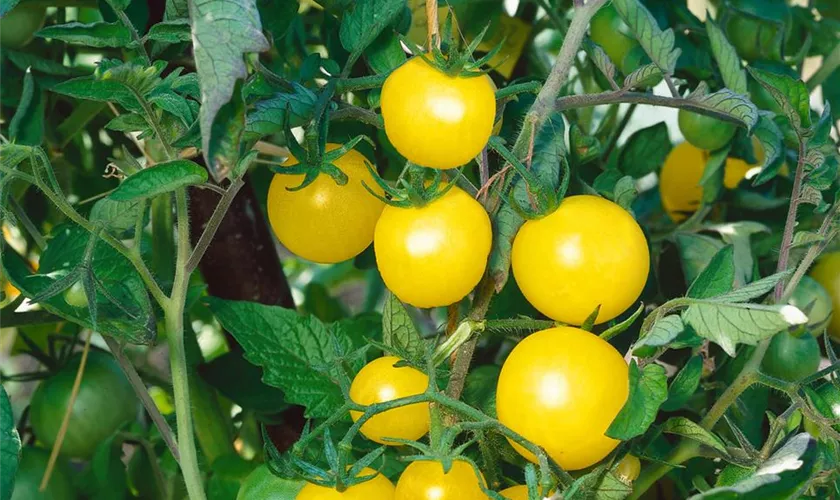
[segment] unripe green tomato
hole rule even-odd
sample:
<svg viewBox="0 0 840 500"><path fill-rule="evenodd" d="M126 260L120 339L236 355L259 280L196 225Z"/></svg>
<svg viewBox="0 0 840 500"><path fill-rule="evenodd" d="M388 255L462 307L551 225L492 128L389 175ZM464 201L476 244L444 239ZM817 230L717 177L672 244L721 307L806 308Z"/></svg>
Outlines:
<svg viewBox="0 0 840 500"><path fill-rule="evenodd" d="M736 49L739 55L748 61L762 60L782 61L782 44L789 36L792 26L792 22L790 9L783 0L735 0L731 4L734 8L724 15L724 29L729 40Z"/></svg>
<svg viewBox="0 0 840 500"><path fill-rule="evenodd" d="M635 48L641 48L638 42L629 32L629 28L620 16L612 4L607 4L598 11L592 19L590 25L590 35L593 41L603 49L613 62L624 74L628 74L639 66L632 67L633 58L629 61L630 65L625 65L625 59Z"/></svg>
<svg viewBox="0 0 840 500"><path fill-rule="evenodd" d="M816 394L820 397L822 401L815 405L820 414L827 418L834 419L840 419L840 388L836 387L833 383L825 383L816 390ZM804 429L814 437L819 437L821 432L817 424L804 417ZM833 427L840 431L840 424Z"/></svg>
<svg viewBox="0 0 840 500"><path fill-rule="evenodd" d="M681 109L678 114L678 121L679 127L684 136L687 141L696 147L705 150L713 151L721 148L727 144L733 137L736 131L736 125L722 121L712 117Z"/></svg>
<svg viewBox="0 0 840 500"><path fill-rule="evenodd" d="M264 464L259 466L252 472L248 475L241 487L237 496L237 500L287 500L295 497L305 484L301 481L295 481L281 478L273 474L269 469L267 465Z"/></svg>
<svg viewBox="0 0 840 500"><path fill-rule="evenodd" d="M17 6L0 19L0 47L12 49L19 49L26 45L32 40L34 33L42 27L46 16L46 8L42 6L36 6L29 4L25 4Z"/></svg>
<svg viewBox="0 0 840 500"><path fill-rule="evenodd" d="M87 308L89 303L82 281L76 281L73 285L64 292L64 298L68 305L78 308Z"/></svg>
<svg viewBox="0 0 840 500"><path fill-rule="evenodd" d="M66 462L59 458L54 467L45 491L40 493L39 487L48 464L50 451L36 447L28 446L23 448L15 479L14 487L10 500L72 500L77 498L71 479L71 472Z"/></svg>
<svg viewBox="0 0 840 500"><path fill-rule="evenodd" d="M832 300L827 290L815 280L809 276L803 276L792 296L788 302L803 311L808 317L807 329L814 335L821 335L824 330L827 326L832 316Z"/></svg>
<svg viewBox="0 0 840 500"><path fill-rule="evenodd" d="M787 332L782 332L774 336L762 361L762 371L773 377L792 382L798 381L818 371L820 360L820 350L818 341L810 334L806 334L798 338Z"/></svg>
<svg viewBox="0 0 840 500"><path fill-rule="evenodd" d="M99 444L136 416L137 400L132 388L118 364L110 354L92 350L88 355L87 362L61 449L63 455L76 458L90 458ZM69 401L81 358L77 354L56 373L41 382L32 396L30 414L32 427L39 441L50 447L55 443Z"/></svg>

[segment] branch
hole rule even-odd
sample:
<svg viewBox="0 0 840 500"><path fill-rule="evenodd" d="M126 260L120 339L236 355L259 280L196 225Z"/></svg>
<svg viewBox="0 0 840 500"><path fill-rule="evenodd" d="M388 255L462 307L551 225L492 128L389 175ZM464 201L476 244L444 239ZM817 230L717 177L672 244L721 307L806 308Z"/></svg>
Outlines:
<svg viewBox="0 0 840 500"><path fill-rule="evenodd" d="M783 272L787 270L789 258L796 226L796 218L798 209L801 199L801 191L805 168L805 139L800 136L799 140L798 159L797 168L795 174L791 198L782 240L777 268L777 273ZM774 298L777 303L781 301L784 289L784 283L781 279L775 287Z"/></svg>

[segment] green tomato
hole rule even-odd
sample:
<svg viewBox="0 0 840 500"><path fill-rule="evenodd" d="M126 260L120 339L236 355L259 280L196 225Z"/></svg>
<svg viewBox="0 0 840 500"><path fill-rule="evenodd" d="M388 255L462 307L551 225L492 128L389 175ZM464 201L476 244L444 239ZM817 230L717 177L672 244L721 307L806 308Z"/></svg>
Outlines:
<svg viewBox="0 0 840 500"><path fill-rule="evenodd" d="M808 276L804 276L798 285L788 303L794 305L805 313L808 317L807 329L814 335L821 335L831 319L833 307L831 297L824 287L815 280Z"/></svg>
<svg viewBox="0 0 840 500"><path fill-rule="evenodd" d="M19 49L26 45L32 40L34 33L42 27L46 16L46 8L42 6L36 6L27 4L17 6L0 19L0 46L12 49Z"/></svg>
<svg viewBox="0 0 840 500"><path fill-rule="evenodd" d="M78 308L87 308L89 303L83 284L80 280L77 281L69 288L64 292L64 298L68 305Z"/></svg>
<svg viewBox="0 0 840 500"><path fill-rule="evenodd" d="M92 350L88 355L87 362L61 450L62 455L77 458L90 458L99 444L136 416L137 400L132 388L118 364L110 354ZM55 374L41 382L32 396L30 414L32 427L38 440L49 447L55 443L69 401L81 358L77 354Z"/></svg>
<svg viewBox="0 0 840 500"><path fill-rule="evenodd" d="M252 472L248 475L238 493L237 500L285 500L295 497L305 484L304 482L285 479L279 477L273 474L269 469L267 465L264 464L259 466Z"/></svg>
<svg viewBox="0 0 840 500"><path fill-rule="evenodd" d="M606 53L624 74L628 74L639 66L632 67L638 56L637 55L627 61L629 65L625 65L625 59L635 48L641 48L637 40L630 34L629 28L611 3L603 7L593 16L590 26L590 35L593 41L603 48Z"/></svg>
<svg viewBox="0 0 840 500"><path fill-rule="evenodd" d="M679 127L685 138L691 144L698 148L711 151L719 149L726 145L733 137L736 131L736 125L719 120L715 118L681 109L678 114L678 121Z"/></svg>
<svg viewBox="0 0 840 500"><path fill-rule="evenodd" d="M10 500L35 500L39 499L60 500L72 500L77 498L71 479L72 473L67 463L60 459L56 462L46 489L43 493L38 490L49 460L50 451L40 448L28 446L23 448L21 457L15 479L14 488Z"/></svg>
<svg viewBox="0 0 840 500"><path fill-rule="evenodd" d="M792 25L792 21L790 9L783 0L735 0L730 3L733 8L728 10L724 15L724 29L729 40L736 49L740 56L750 62L762 59L766 60L779 61L783 59L782 52L783 42L789 35Z"/></svg>
<svg viewBox="0 0 840 500"><path fill-rule="evenodd" d="M820 350L818 342L812 335L806 334L800 337L796 337L787 332L781 332L773 338L762 362L762 369L767 375L788 381L796 382L818 371L820 360Z"/></svg>
<svg viewBox="0 0 840 500"><path fill-rule="evenodd" d="M822 385L816 391L817 396L821 399L815 406L822 415L827 418L840 419L840 388L829 382ZM814 437L819 437L820 433L820 428L813 422L806 418L804 420L804 429ZM834 428L840 431L840 425L835 425Z"/></svg>

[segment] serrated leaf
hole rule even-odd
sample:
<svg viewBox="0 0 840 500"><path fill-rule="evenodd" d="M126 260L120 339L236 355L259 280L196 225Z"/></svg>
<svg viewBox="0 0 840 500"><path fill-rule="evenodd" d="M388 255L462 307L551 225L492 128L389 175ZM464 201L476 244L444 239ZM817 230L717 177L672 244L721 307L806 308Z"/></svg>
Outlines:
<svg viewBox="0 0 840 500"><path fill-rule="evenodd" d="M571 500L582 500L586 499L601 500L622 500L628 497L632 493L632 489L631 485L623 481L610 471L605 473L601 470L597 469L578 478L569 489L570 494L564 493L564 498Z"/></svg>
<svg viewBox="0 0 840 500"><path fill-rule="evenodd" d="M825 237L816 232L808 231L799 231L794 234L792 244L792 248L798 248L807 247L812 245L821 243L825 241Z"/></svg>
<svg viewBox="0 0 840 500"><path fill-rule="evenodd" d="M293 310L244 301L230 301L209 297L208 305L225 330L230 332L244 349L247 360L263 368L263 382L283 390L288 402L304 406L307 418L327 418L345 403L338 381L342 376L339 358L352 350L353 343L343 330L324 324L313 316L302 316Z"/></svg>
<svg viewBox="0 0 840 500"><path fill-rule="evenodd" d="M734 357L737 344L757 345L761 341L791 327L807 323L807 316L794 306L786 305L762 305L746 303L722 303L705 300L695 300L682 314L683 321L694 329L697 334L718 344L729 356Z"/></svg>
<svg viewBox="0 0 840 500"><path fill-rule="evenodd" d="M121 83L113 80L99 80L92 77L81 77L60 83L51 89L54 92L76 98L104 102L115 102L119 104L124 108L130 111L141 113L142 108L137 100L130 90Z"/></svg>
<svg viewBox="0 0 840 500"><path fill-rule="evenodd" d="M734 46L730 43L721 29L709 15L705 23L713 54L721 73L725 86L739 94L747 95L748 91L746 74L741 64L741 59L738 55Z"/></svg>
<svg viewBox="0 0 840 500"><path fill-rule="evenodd" d="M584 134L578 125L573 124L570 130L569 139L572 156L578 165L582 165L602 156L602 148L599 140L594 136Z"/></svg>
<svg viewBox="0 0 840 500"><path fill-rule="evenodd" d="M733 245L727 245L717 252L708 263L703 271L691 285L686 295L692 298L703 299L724 294L732 290L735 278L734 249Z"/></svg>
<svg viewBox="0 0 840 500"><path fill-rule="evenodd" d="M732 146L728 145L721 149L711 152L706 163L703 174L699 182L703 189L702 200L706 205L711 205L719 199L724 188L725 168L726 161L731 147Z"/></svg>
<svg viewBox="0 0 840 500"><path fill-rule="evenodd" d="M776 176L784 164L784 152L783 135L778 126L766 112L762 112L754 130L755 137L760 141L764 154L764 160L762 163L760 172L753 180L752 184L756 186L760 185L770 180Z"/></svg>
<svg viewBox="0 0 840 500"><path fill-rule="evenodd" d="M406 55L400 43L399 37L393 32L386 30L377 37L365 51L367 61L371 69L378 74L388 73L401 65L406 59Z"/></svg>
<svg viewBox="0 0 840 500"><path fill-rule="evenodd" d="M119 201L107 197L99 200L95 203L90 213L89 220L94 223L102 223L109 229L117 233L121 233L133 228L146 204L140 199L129 201Z"/></svg>
<svg viewBox="0 0 840 500"><path fill-rule="evenodd" d="M600 46L593 42L588 37L583 41L583 46L590 58L590 59L606 78L615 85L616 68L614 63Z"/></svg>
<svg viewBox="0 0 840 500"><path fill-rule="evenodd" d="M680 409L691 397L697 391L702 373L703 364L703 360L701 356L697 355L691 358L676 375L670 385L668 391L668 399L661 405L662 410L669 411L674 411Z"/></svg>
<svg viewBox="0 0 840 500"><path fill-rule="evenodd" d="M214 136L213 127L217 115L222 107L232 99L236 81L247 77L247 70L243 58L244 54L269 50L269 44L262 32L261 24L255 0L207 0L200 2L189 2L190 21L195 61L201 89L200 125L202 140L202 148L208 168L218 182L227 174L222 166L216 164L210 153L217 147L218 136Z"/></svg>
<svg viewBox="0 0 840 500"><path fill-rule="evenodd" d="M681 50L675 48L675 35L671 28L664 31L660 29L653 15L643 6L639 0L613 0L613 5L619 14L627 24L637 40L653 62L665 73L673 75Z"/></svg>
<svg viewBox="0 0 840 500"><path fill-rule="evenodd" d="M745 96L725 88L714 93L702 95L692 95L688 98L691 103L707 110L718 112L740 121L751 131L755 126L758 120L758 110L754 104Z"/></svg>
<svg viewBox="0 0 840 500"><path fill-rule="evenodd" d="M397 351L410 356L407 361L420 362L424 359L425 351L424 342L402 302L393 294L389 294L383 309L382 321L383 343L387 346L394 347Z"/></svg>
<svg viewBox="0 0 840 500"><path fill-rule="evenodd" d="M203 167L189 160L176 160L162 163L143 169L125 179L116 190L111 193L109 197L113 200L124 201L153 197L182 187L204 183L208 180L207 172Z"/></svg>
<svg viewBox="0 0 840 500"><path fill-rule="evenodd" d="M353 3L351 10L345 14L342 19L339 34L340 40L343 47L352 54L359 54L375 40L386 26L390 25L403 10L406 3L402 0L358 0Z"/></svg>
<svg viewBox="0 0 840 500"><path fill-rule="evenodd" d="M283 130L286 112L290 112L289 123L291 127L299 127L311 119L318 97L310 90L297 83L292 83L292 93L277 93L271 98L259 101L255 105L255 109L249 112L246 119L246 133L253 136L260 137L273 134Z"/></svg>
<svg viewBox="0 0 840 500"><path fill-rule="evenodd" d="M150 40L167 43L174 43L187 42L191 41L191 31L188 19L176 19L176 20L160 22L152 26L146 36Z"/></svg>
<svg viewBox="0 0 840 500"><path fill-rule="evenodd" d="M708 431L704 429L696 423L684 417L672 417L662 426L662 432L681 436L698 442L714 449L728 457L728 453L722 440Z"/></svg>
<svg viewBox="0 0 840 500"><path fill-rule="evenodd" d="M662 70L655 64L651 63L643 66L633 71L633 72L626 76L622 88L625 90L629 90L635 88L647 88L656 85L663 77Z"/></svg>
<svg viewBox="0 0 840 500"><path fill-rule="evenodd" d="M667 126L663 121L649 127L636 131L628 138L619 155L619 167L625 173L637 179L660 169L672 148Z"/></svg>
<svg viewBox="0 0 840 500"><path fill-rule="evenodd" d="M768 91L780 107L784 110L787 117L795 129L807 128L811 126L809 93L806 85L803 81L795 79L787 75L778 74L754 68L748 68L750 73L763 88Z"/></svg>
<svg viewBox="0 0 840 500"><path fill-rule="evenodd" d="M96 22L87 24L72 22L66 24L47 26L34 34L39 37L59 40L70 44L83 45L93 47L127 47L132 41L131 32L121 23Z"/></svg>
<svg viewBox="0 0 840 500"><path fill-rule="evenodd" d="M782 272L761 279L731 291L718 296L708 297L707 300L718 302L745 302L759 298L767 294L775 287L778 282L791 274L791 272Z"/></svg>
<svg viewBox="0 0 840 500"><path fill-rule="evenodd" d="M27 70L24 77L24 83L20 102L9 124L9 133L12 139L18 144L37 146L41 144L44 132L44 123L45 107L43 93L34 79L31 72Z"/></svg>
<svg viewBox="0 0 840 500"><path fill-rule="evenodd" d="M0 497L5 498L11 498L12 492L14 488L16 472L19 464L21 448L21 441L17 430L14 416L9 398L4 386L0 385L0 468L3 472L0 476Z"/></svg>
<svg viewBox="0 0 840 500"><path fill-rule="evenodd" d="M620 440L627 440L645 433L656 418L660 405L668 398L667 378L664 367L657 364L648 364L641 370L633 359L630 364L629 371L630 392L627 400L621 410L605 433L609 437Z"/></svg>
<svg viewBox="0 0 840 500"><path fill-rule="evenodd" d="M665 316L657 320L646 335L640 338L638 342L634 345L634 350L639 348L648 346L653 347L659 347L667 345L678 337L685 329L684 323L679 315L674 314Z"/></svg>
<svg viewBox="0 0 840 500"><path fill-rule="evenodd" d="M635 200L638 193L633 177L629 176L624 176L616 183L612 197L614 202L629 212L632 205Z"/></svg>

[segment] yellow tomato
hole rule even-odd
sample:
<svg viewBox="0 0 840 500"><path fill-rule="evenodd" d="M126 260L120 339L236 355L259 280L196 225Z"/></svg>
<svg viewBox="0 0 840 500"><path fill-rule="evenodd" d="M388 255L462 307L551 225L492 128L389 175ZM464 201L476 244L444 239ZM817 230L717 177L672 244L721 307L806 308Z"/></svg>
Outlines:
<svg viewBox="0 0 840 500"><path fill-rule="evenodd" d="M300 185L304 175L274 175L268 194L267 210L270 223L277 237L283 245L296 255L308 260L321 263L336 263L355 257L371 244L376 223L384 207L384 203L369 193L363 186L363 182L380 194L382 192L365 166L366 158L355 150L351 150L333 163L348 176L348 183L342 187L330 175L322 174L308 186L298 191L287 190ZM299 162L291 156L282 166L293 166ZM337 148L338 144L327 144L327 151Z"/></svg>
<svg viewBox="0 0 840 500"><path fill-rule="evenodd" d="M832 301L833 314L828 325L828 332L835 340L840 341L840 252L834 252L825 255L820 259L810 273L811 277L824 287L830 296Z"/></svg>
<svg viewBox="0 0 840 500"><path fill-rule="evenodd" d="M616 476L622 481L629 484L637 479L641 470L641 461L635 456L628 454L616 465L614 471Z"/></svg>
<svg viewBox="0 0 840 500"><path fill-rule="evenodd" d="M600 310L596 323L601 323L617 317L636 301L644 287L649 272L649 251L645 237L640 227L629 213L616 204L596 196L582 195L565 198L556 211L543 218L526 222L515 237L512 250L512 270L517 283L527 300L537 309L548 317L565 323L581 325L599 304Z"/></svg>
<svg viewBox="0 0 840 500"><path fill-rule="evenodd" d="M382 500L390 500L394 498L394 486L387 478L380 474L376 470L369 468L364 468L357 477L377 474L374 478L359 484L352 486L341 492L334 489L318 485L311 483L307 483L297 495L296 500L369 500L373 499Z"/></svg>
<svg viewBox="0 0 840 500"><path fill-rule="evenodd" d="M449 305L462 299L476 286L484 272L491 247L492 231L490 219L483 206L458 187L453 187L443 196L422 207L402 208L390 206L385 208L375 229L374 246L378 268L387 287L401 300L417 307L433 307Z"/></svg>
<svg viewBox="0 0 840 500"><path fill-rule="evenodd" d="M414 461L404 471L397 482L394 500L487 500L487 496L481 489L484 479L478 477L470 464L461 460L454 460L450 471L444 475L442 464L435 461Z"/></svg>
<svg viewBox="0 0 840 500"><path fill-rule="evenodd" d="M604 434L625 403L629 392L629 377L627 364L615 348L594 334L572 327L558 327L537 332L525 338L511 352L502 367L497 386L496 404L499 421L545 450L559 465L568 470L576 470L591 466L601 460L620 443ZM512 443L517 451L534 462L536 457L516 443Z"/></svg>
<svg viewBox="0 0 840 500"><path fill-rule="evenodd" d="M528 487L525 485L517 485L505 489L499 492L503 497L509 500L530 500L528 494Z"/></svg>
<svg viewBox="0 0 840 500"><path fill-rule="evenodd" d="M443 169L455 168L469 162L480 153L488 141L494 124L496 109L494 86L490 77L485 74L470 77L450 76L433 67L421 57L417 56L409 60L389 75L383 86L380 99L385 131L389 140L400 153L413 163L427 167Z"/></svg>
<svg viewBox="0 0 840 500"><path fill-rule="evenodd" d="M350 388L350 399L356 403L363 405L369 405L420 394L426 391L429 381L427 375L412 367L393 367L400 359L393 356L384 356L369 363L355 376ZM430 424L429 403L418 403L389 410L375 415L362 425L361 432L367 438L382 444L400 445L386 438L394 438L410 440L417 440L429 431ZM361 416L360 412L351 411L351 416L354 422Z"/></svg>

